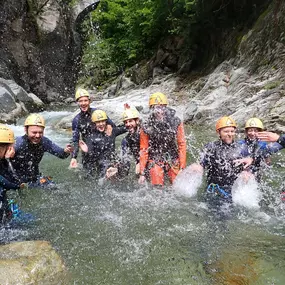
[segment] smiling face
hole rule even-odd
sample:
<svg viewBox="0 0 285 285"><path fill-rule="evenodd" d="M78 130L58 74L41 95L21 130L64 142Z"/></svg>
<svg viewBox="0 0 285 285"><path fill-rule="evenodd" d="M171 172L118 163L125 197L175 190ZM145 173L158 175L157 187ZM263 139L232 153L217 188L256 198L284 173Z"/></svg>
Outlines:
<svg viewBox="0 0 285 285"><path fill-rule="evenodd" d="M247 128L245 131L246 135L248 139L253 140L257 139L257 135L259 131L260 133L260 129L255 127L249 127L251 128Z"/></svg>
<svg viewBox="0 0 285 285"><path fill-rule="evenodd" d="M106 128L107 125L106 120L101 120L103 121L99 121L95 122L95 126L98 131L100 132L104 132Z"/></svg>
<svg viewBox="0 0 285 285"><path fill-rule="evenodd" d="M37 144L40 143L44 133L44 127L40 126L29 126L24 129L26 129L26 133L30 142L33 144Z"/></svg>
<svg viewBox="0 0 285 285"><path fill-rule="evenodd" d="M124 121L125 126L129 133L133 133L135 132L138 125L138 119L128 119Z"/></svg>
<svg viewBox="0 0 285 285"><path fill-rule="evenodd" d="M224 127L226 128L222 128L216 132L219 134L220 138L224 143L229 144L233 143L233 142L235 138L236 132L236 128L234 127Z"/></svg>
<svg viewBox="0 0 285 285"><path fill-rule="evenodd" d="M85 112L88 111L89 107L90 107L90 103L91 103L89 98L86 96L82 97L80 97L77 101L79 106L81 110L81 111Z"/></svg>

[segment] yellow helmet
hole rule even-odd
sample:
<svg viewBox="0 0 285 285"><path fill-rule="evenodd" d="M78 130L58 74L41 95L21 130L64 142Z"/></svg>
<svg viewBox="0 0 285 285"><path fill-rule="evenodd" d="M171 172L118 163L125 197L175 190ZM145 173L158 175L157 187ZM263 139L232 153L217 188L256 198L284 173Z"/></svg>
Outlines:
<svg viewBox="0 0 285 285"><path fill-rule="evenodd" d="M45 121L43 117L41 115L37 114L30 114L26 119L24 124L25 128L27 126L38 126L45 127Z"/></svg>
<svg viewBox="0 0 285 285"><path fill-rule="evenodd" d="M225 116L221 118L217 121L216 126L216 131L217 131L225 127L235 127L235 128L237 127L236 123L231 117Z"/></svg>
<svg viewBox="0 0 285 285"><path fill-rule="evenodd" d="M168 101L166 95L164 95L164 94L160 92L157 92L153 94L149 97L149 106L158 105L168 105Z"/></svg>
<svg viewBox="0 0 285 285"><path fill-rule="evenodd" d="M100 110L95 110L94 112L93 110L92 116L91 118L92 122L96 122L100 121L107 120L107 116L105 112L106 111Z"/></svg>
<svg viewBox="0 0 285 285"><path fill-rule="evenodd" d="M88 97L90 100L90 95L88 91L82 88L81 88L77 89L77 90L75 94L75 100L77 101L79 98L84 97Z"/></svg>
<svg viewBox="0 0 285 285"><path fill-rule="evenodd" d="M14 134L13 130L4 125L0 125L0 143L14 143L15 141Z"/></svg>
<svg viewBox="0 0 285 285"><path fill-rule="evenodd" d="M123 112L122 117L123 117L123 121L125 121L131 119L135 119L139 118L139 114L137 110L134 108L129 108L131 109L127 109Z"/></svg>
<svg viewBox="0 0 285 285"><path fill-rule="evenodd" d="M252 118L251 118L247 120L245 125L245 129L250 128L257 128L263 130L264 128L262 121L259 119L254 117Z"/></svg>

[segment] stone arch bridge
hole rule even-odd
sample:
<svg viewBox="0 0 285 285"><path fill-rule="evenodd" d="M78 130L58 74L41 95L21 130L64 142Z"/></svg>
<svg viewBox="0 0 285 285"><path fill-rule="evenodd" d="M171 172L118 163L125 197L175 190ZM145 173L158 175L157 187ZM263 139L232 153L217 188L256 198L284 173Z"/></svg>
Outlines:
<svg viewBox="0 0 285 285"><path fill-rule="evenodd" d="M73 6L73 12L75 20L75 23L81 22L87 14L96 9L100 2L100 0L81 0L77 1L76 5Z"/></svg>

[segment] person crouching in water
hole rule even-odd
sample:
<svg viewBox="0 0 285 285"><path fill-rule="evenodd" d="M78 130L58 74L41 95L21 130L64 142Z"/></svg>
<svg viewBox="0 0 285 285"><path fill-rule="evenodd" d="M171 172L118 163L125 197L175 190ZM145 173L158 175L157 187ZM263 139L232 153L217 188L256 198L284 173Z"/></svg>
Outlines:
<svg viewBox="0 0 285 285"><path fill-rule="evenodd" d="M12 204L8 202L6 191L11 190L21 189L25 187L25 184L20 182L11 182L14 175L12 167L10 163L10 159L14 156L15 152L14 145L15 140L14 137L14 132L9 128L3 125L0 125L0 222L1 224L5 223L10 220L13 216L19 214L12 211L16 211L15 210Z"/></svg>
<svg viewBox="0 0 285 285"><path fill-rule="evenodd" d="M102 110L98 110L93 111L91 118L92 122L93 122L91 135L85 141L80 141L79 145L82 151L86 153L85 162L82 168L86 169L88 174L93 176L94 174L100 179L105 177L107 169L114 163L117 159L115 151L115 141L116 137L126 132L125 126L117 127L113 127L107 124L107 114Z"/></svg>
<svg viewBox="0 0 285 285"><path fill-rule="evenodd" d="M186 143L183 124L179 118L175 114L175 110L167 107L168 103L167 97L162 93L158 92L151 95L149 99L149 105L151 114L146 122L142 126L140 137L140 172L139 183L141 184L145 183L146 179L145 175L149 170L150 181L153 186L163 186L165 183L165 175L167 175L171 184L173 182L179 172L186 167Z"/></svg>
<svg viewBox="0 0 285 285"><path fill-rule="evenodd" d="M42 176L39 169L39 165L43 157L44 153L49 153L59 158L64 159L68 157L73 150L73 147L68 143L65 148L62 148L51 141L51 140L44 136L45 122L44 118L38 114L30 114L26 119L24 125L25 131L25 135L16 138L15 149L15 155L12 161L12 164L20 180L26 183L29 183L29 187L49 187L54 186L54 182L50 178L49 176Z"/></svg>
<svg viewBox="0 0 285 285"><path fill-rule="evenodd" d="M237 126L235 122L232 118L226 116L219 119L216 124L216 132L219 136L219 140L206 144L201 153L200 163L194 163L189 167L191 171L195 172L202 173L206 170L207 176L207 199L215 204L219 204L219 201L224 201L231 202L232 200L231 190L234 183L239 176L242 175L246 181L253 176L250 172L244 170L254 161L250 156L245 157L246 154L242 153L242 148L235 140Z"/></svg>
<svg viewBox="0 0 285 285"><path fill-rule="evenodd" d="M259 119L254 117L247 120L245 124L245 139L237 142L242 146L243 152L250 156L254 158L253 164L249 167L250 171L254 174L258 182L260 182L262 174L261 173L262 165L270 165L271 161L270 160L270 156L275 153L282 149L281 145L277 143L273 143L269 144L265 142L258 139L258 134L264 130L263 122Z"/></svg>

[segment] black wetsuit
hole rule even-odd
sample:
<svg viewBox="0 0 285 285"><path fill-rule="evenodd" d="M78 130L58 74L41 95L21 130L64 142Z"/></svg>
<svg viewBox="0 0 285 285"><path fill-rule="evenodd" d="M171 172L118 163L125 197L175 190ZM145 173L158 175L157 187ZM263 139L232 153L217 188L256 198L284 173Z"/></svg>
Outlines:
<svg viewBox="0 0 285 285"><path fill-rule="evenodd" d="M13 179L13 174L9 169L8 163L6 159L0 159L0 223L4 223L5 219L9 219L12 217L8 217L12 214L9 208L8 203L6 192L6 190L14 189L19 189L20 187L20 183L18 182L14 183L9 180Z"/></svg>
<svg viewBox="0 0 285 285"><path fill-rule="evenodd" d="M115 141L116 137L126 132L126 128L124 126L118 127L114 126L112 129L111 135L109 137L105 132L101 132L94 130L90 136L86 139L86 143L88 147L88 152L86 155L83 165L84 168L87 169L89 174L93 174L94 172L101 178L105 176L107 168L113 164L117 159L115 151Z"/></svg>
<svg viewBox="0 0 285 285"><path fill-rule="evenodd" d="M131 163L131 158L132 156L135 160L135 164L139 163L140 157L140 129L141 128L137 127L135 132L133 133L128 133L128 135L122 140L121 145L122 154L122 158L121 162L122 162L121 166L125 169L121 172L127 175L129 172L130 167Z"/></svg>
<svg viewBox="0 0 285 285"><path fill-rule="evenodd" d="M234 142L230 144L226 144L220 140L207 144L203 150L200 163L203 166L207 173L207 181L208 185L212 184L216 184L224 190L230 194L232 186L240 173L242 172L243 168L242 166L237 167L234 163L234 160L242 158L246 156L243 152L241 147L238 143Z"/></svg>

